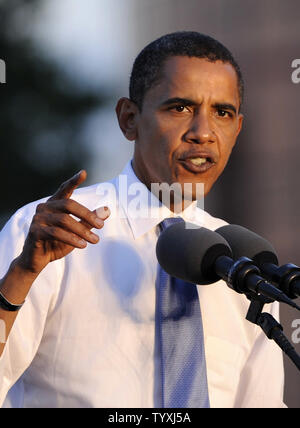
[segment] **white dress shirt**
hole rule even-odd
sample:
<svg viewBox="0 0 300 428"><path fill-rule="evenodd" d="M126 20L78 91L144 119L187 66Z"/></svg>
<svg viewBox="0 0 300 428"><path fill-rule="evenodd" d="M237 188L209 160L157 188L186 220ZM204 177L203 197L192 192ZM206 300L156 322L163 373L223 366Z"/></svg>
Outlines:
<svg viewBox="0 0 300 428"><path fill-rule="evenodd" d="M117 189L118 201L112 205L111 195L105 195L101 186L97 185L79 189L71 197L92 210L104 205L109 205L112 212L102 230L93 230L100 235L100 242L82 250L76 249L65 258L51 263L45 268L33 284L25 303L17 317L0 360L0 405L4 407L96 407L145 408L160 407L160 394L158 385L159 361L155 345L155 284L158 265L155 253L160 221L174 215L164 206L154 205L151 217L132 215L134 205L142 213L149 208L149 201L136 198L138 190L145 187L136 177L129 162L122 173L123 185L125 176L128 187L133 184L129 195L120 197L120 176L110 182ZM250 303L247 298L229 289L223 281L207 286L198 286L203 322L209 394L211 407L283 407L283 365L281 352L275 343L266 338L260 328L244 320ZM0 276L4 275L13 259L20 254L38 201L23 207L8 222L0 234ZM213 230L227 223L211 216L194 203L180 214L186 220ZM276 303L265 307L278 319L279 307Z"/></svg>

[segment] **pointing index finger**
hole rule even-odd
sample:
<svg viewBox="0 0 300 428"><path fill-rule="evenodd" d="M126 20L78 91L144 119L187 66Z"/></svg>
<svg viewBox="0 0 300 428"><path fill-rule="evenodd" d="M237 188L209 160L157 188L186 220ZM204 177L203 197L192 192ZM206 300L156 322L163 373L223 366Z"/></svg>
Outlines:
<svg viewBox="0 0 300 428"><path fill-rule="evenodd" d="M74 190L87 179L87 174L85 170L81 170L76 174L72 177L63 183L61 185L51 198L50 196L49 200L66 199L70 198Z"/></svg>

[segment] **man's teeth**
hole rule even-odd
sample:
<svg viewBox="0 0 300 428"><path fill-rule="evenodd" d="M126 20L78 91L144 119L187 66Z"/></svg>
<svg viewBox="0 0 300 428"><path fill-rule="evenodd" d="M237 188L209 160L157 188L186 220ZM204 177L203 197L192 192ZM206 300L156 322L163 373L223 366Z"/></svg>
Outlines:
<svg viewBox="0 0 300 428"><path fill-rule="evenodd" d="M190 160L194 165L198 166L203 164L206 163L207 159L208 158L197 157L199 158L191 158Z"/></svg>

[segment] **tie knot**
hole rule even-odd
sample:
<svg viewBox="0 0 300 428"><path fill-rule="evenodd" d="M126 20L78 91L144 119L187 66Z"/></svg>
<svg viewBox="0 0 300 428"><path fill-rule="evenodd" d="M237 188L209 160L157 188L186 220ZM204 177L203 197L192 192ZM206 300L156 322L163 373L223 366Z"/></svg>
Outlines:
<svg viewBox="0 0 300 428"><path fill-rule="evenodd" d="M185 221L180 217L170 217L172 218L167 218L160 223L159 225L161 229L162 232L170 226L176 223L183 222Z"/></svg>

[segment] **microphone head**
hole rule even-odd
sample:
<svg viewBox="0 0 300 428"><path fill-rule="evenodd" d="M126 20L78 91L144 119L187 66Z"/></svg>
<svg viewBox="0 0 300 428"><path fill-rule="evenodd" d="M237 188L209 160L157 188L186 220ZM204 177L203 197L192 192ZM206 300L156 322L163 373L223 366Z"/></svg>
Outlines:
<svg viewBox="0 0 300 428"><path fill-rule="evenodd" d="M161 233L157 241L156 251L158 262L165 271L172 276L196 284L209 284L217 281L221 278L215 272L214 266L216 259L220 256L225 256L232 257L232 253L228 244L224 238L216 233L203 227L199 227L191 223L180 222L170 226Z"/></svg>
<svg viewBox="0 0 300 428"><path fill-rule="evenodd" d="M253 232L241 226L235 225L226 225L216 230L216 232L226 239L232 250L234 259L246 256L251 259L259 266L263 265L265 263L270 263L278 265L278 260L275 249L273 247L267 240Z"/></svg>

